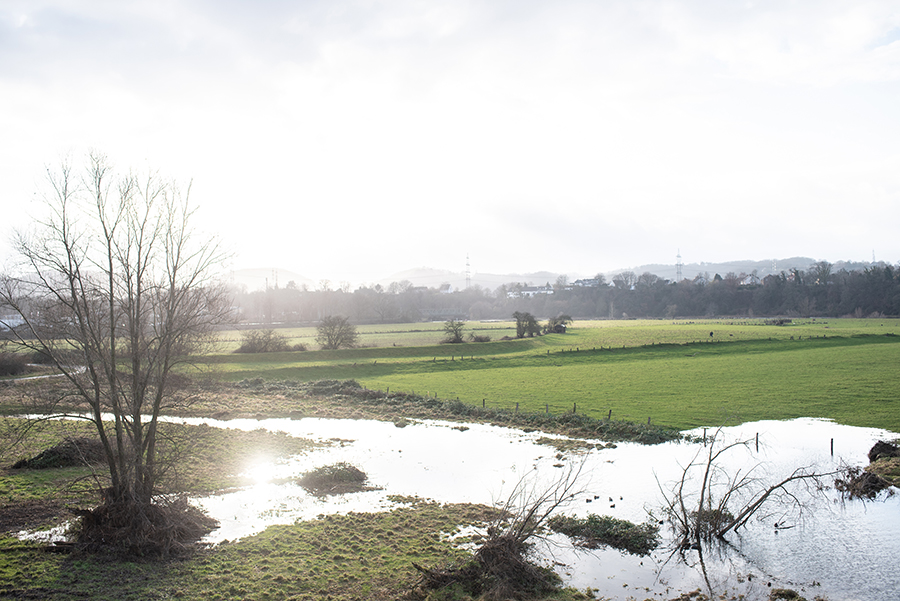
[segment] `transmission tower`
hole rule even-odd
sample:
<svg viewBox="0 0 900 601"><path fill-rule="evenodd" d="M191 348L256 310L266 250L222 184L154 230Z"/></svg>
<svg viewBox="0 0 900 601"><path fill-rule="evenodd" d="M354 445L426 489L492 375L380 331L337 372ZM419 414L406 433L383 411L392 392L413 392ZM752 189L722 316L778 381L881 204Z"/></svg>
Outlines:
<svg viewBox="0 0 900 601"><path fill-rule="evenodd" d="M471 279L470 268L469 255L467 252L466 265L466 286L465 284L466 289L469 289L471 284Z"/></svg>
<svg viewBox="0 0 900 601"><path fill-rule="evenodd" d="M682 258L680 254L680 249L678 249L678 253L676 259L676 277L675 279L676 283L682 281L683 277L682 269L683 267Z"/></svg>

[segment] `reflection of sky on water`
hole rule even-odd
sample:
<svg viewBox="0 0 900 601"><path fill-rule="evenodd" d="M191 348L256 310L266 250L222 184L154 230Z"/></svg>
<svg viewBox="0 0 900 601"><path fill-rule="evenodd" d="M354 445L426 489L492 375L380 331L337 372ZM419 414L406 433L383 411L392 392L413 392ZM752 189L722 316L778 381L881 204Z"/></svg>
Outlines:
<svg viewBox="0 0 900 601"><path fill-rule="evenodd" d="M222 523L208 539L212 542L252 535L271 524L288 523L328 513L384 510L393 506L387 495L414 495L443 502L491 503L503 499L524 476L538 483L551 483L563 473L554 448L535 444L545 434L472 424L463 432L456 423L427 421L399 428L388 422L307 418L299 420L189 420L185 421L239 429L267 428L317 440L340 439L346 441L280 462L250 466L247 473L260 483L235 492L194 500ZM739 536L729 535L732 552L708 550L704 558L710 582L735 585L731 592L765 597L768 583L802 590L807 597L825 593L831 601L894 599L900 583L893 559L900 546L900 496L876 503L840 503L832 490L801 515L791 511L751 521ZM613 449L597 450L583 456L566 452L565 465L584 463L584 492L563 510L576 515L605 514L639 523L648 520L648 510L658 514L662 500L660 484L667 490L703 446L699 444L670 443L651 447L624 442ZM837 425L825 420L802 419L785 422L756 422L723 430L726 440L749 439L753 444L730 451L721 463L731 471L757 466L753 473L773 483L800 466L829 472L843 464L864 465L867 451L877 439L894 436L884 431ZM554 537L544 554L565 565L558 568L572 586L594 588L601 595L620 599L668 596L703 586L697 552L688 552L687 559L696 569L687 568L662 550L642 559L606 549L594 552L574 551L564 538ZM310 469L342 461L361 467L381 490L315 499L289 480ZM793 526L775 531L774 520ZM759 433L759 451L754 441Z"/></svg>

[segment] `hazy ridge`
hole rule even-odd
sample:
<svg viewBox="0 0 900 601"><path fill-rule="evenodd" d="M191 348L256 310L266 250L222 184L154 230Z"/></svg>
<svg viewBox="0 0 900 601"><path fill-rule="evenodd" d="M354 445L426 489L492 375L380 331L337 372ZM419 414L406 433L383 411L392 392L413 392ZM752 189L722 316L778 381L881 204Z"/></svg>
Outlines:
<svg viewBox="0 0 900 601"><path fill-rule="evenodd" d="M682 278L691 279L699 275L713 277L717 274L724 276L729 272L750 274L755 272L759 278L793 269L807 270L818 260L807 257L793 257L782 259L746 260L690 263L682 264ZM228 274L229 280L236 285L245 286L248 291L260 290L269 287L287 287L292 281L296 286L317 289L322 283L295 272L278 268L267 267L234 270ZM466 273L427 267L417 267L361 283L351 283L351 290L363 285L380 285L386 288L393 282L409 281L415 286L436 288L449 283L454 290L466 288L467 282ZM468 285L494 290L501 285L516 282L535 285L553 284L560 275L566 275L570 283L580 278L593 278L598 273L584 273L544 271L498 274L475 272L470 274ZM631 271L639 275L648 271L664 279L675 280L678 267L674 264L647 264L601 272L610 282L613 275L625 271ZM874 264L870 262L839 261L833 264L833 270L859 270ZM342 282L329 279L331 289L340 289Z"/></svg>

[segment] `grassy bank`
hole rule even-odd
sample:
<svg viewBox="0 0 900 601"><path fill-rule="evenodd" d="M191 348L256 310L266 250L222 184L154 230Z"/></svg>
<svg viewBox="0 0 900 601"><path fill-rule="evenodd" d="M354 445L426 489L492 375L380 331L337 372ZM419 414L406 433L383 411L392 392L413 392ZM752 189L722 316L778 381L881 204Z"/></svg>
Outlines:
<svg viewBox="0 0 900 601"><path fill-rule="evenodd" d="M408 593L418 578L412 562L427 565L445 565L465 557L445 536L464 526L483 523L492 515L492 510L482 506L461 504L443 505L418 501L386 513L334 515L289 526L274 526L257 535L199 552L190 557L169 561L129 560L100 556L73 556L47 553L37 546L9 538L0 538L0 598L131 600L175 599L236 600L396 600ZM585 598L574 591L564 591L554 598L563 600Z"/></svg>

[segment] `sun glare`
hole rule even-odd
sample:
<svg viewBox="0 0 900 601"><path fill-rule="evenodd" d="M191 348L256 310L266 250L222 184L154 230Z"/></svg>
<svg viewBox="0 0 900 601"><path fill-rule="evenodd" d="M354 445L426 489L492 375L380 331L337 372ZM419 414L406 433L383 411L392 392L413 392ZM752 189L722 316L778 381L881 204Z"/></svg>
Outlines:
<svg viewBox="0 0 900 601"><path fill-rule="evenodd" d="M262 455L258 455L253 457L247 462L245 471L242 473L256 484L263 484L268 483L275 479L277 474L277 468L274 458Z"/></svg>

